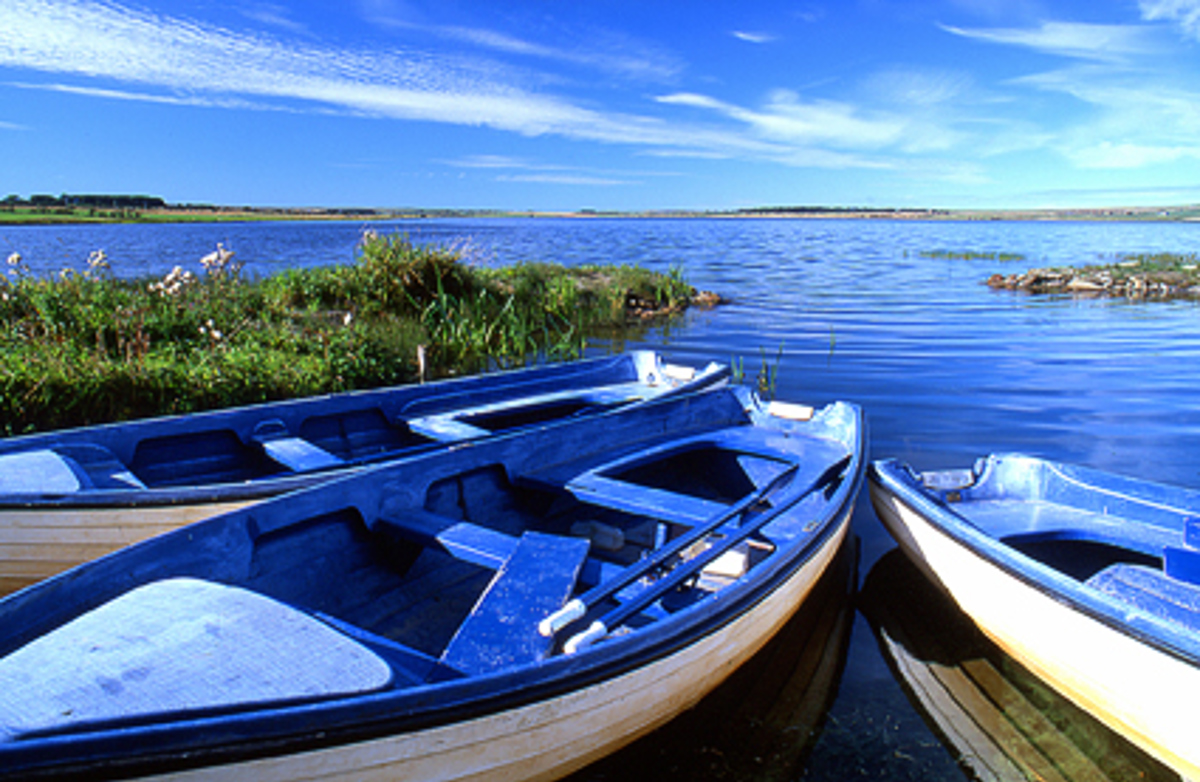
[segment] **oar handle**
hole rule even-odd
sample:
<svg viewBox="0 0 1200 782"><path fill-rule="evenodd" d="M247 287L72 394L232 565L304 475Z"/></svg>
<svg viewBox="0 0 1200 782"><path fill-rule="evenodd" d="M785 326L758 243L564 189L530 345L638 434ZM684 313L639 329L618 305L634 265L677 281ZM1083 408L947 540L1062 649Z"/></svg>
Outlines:
<svg viewBox="0 0 1200 782"><path fill-rule="evenodd" d="M583 617L587 611L587 606L580 598L574 598L561 608L543 619L538 626L539 633L545 637L552 637L565 626Z"/></svg>
<svg viewBox="0 0 1200 782"><path fill-rule="evenodd" d="M571 637L564 645L563 650L564 654L571 655L593 644L608 634L608 628L603 621L597 620L586 630Z"/></svg>

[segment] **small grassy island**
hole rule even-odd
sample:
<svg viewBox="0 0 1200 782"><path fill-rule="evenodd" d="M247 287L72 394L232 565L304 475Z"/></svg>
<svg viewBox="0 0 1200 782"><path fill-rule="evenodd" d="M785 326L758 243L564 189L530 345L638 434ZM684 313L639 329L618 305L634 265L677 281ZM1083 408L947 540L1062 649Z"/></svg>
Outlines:
<svg viewBox="0 0 1200 782"><path fill-rule="evenodd" d="M1020 274L993 274L986 282L992 288L1025 291L1031 293L1057 293L1103 297L1121 297L1140 300L1181 298L1200 299L1200 258L1195 254L1159 253L1155 254L1120 254L1113 262L1077 267L1036 268Z"/></svg>
<svg viewBox="0 0 1200 782"><path fill-rule="evenodd" d="M383 235L366 231L351 264L290 270L262 279L248 279L222 247L204 258L198 275L178 267L161 279L123 279L115 275L102 251L93 253L83 271L68 269L49 279L33 275L14 252L0 277L0 435L207 409L400 383L523 363L532 355L564 360L581 354L590 338L615 335L631 323L654 322L681 312L693 303L715 304L717 296L696 293L676 269L664 275L633 266L578 266L532 263L493 268L470 264L455 247L416 246L405 235Z"/></svg>

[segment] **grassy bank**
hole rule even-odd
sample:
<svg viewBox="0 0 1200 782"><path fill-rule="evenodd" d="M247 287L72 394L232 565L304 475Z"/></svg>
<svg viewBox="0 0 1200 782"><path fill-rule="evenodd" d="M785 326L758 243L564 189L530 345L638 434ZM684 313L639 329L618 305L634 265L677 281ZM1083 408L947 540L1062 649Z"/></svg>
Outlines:
<svg viewBox="0 0 1200 782"><path fill-rule="evenodd" d="M12 208L0 208L0 226L11 225L52 225L85 224L141 223L240 222L273 221L292 219L338 219L341 215L307 215L302 213L258 212L228 210L136 209L103 209L76 207L16 207Z"/></svg>
<svg viewBox="0 0 1200 782"><path fill-rule="evenodd" d="M562 360L580 355L590 337L613 334L632 321L667 316L687 307L694 292L678 273L658 274L632 266L566 267L550 264L520 264L496 269L471 265L452 247L416 247L405 236L366 233L352 264L293 270L257 281L243 277L231 255L214 253L196 273L177 268L163 279L125 280L114 275L103 253L94 253L84 268L46 279L32 275L15 255L9 258L0 289L0 435L156 415L179 413L300 396L401 383L500 366L519 365L535 354Z"/></svg>

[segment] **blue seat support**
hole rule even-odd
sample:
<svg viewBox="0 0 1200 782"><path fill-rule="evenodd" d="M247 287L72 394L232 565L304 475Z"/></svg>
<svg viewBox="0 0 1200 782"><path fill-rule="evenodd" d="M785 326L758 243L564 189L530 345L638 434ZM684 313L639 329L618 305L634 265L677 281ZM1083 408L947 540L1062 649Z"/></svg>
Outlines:
<svg viewBox="0 0 1200 782"><path fill-rule="evenodd" d="M1119 564L1108 567L1088 580L1087 584L1131 606L1169 621L1177 623L1195 632L1200 630L1200 587L1173 578L1159 570L1137 565Z"/></svg>
<svg viewBox="0 0 1200 782"><path fill-rule="evenodd" d="M343 465L344 460L304 439L296 437L281 437L262 441L261 445L267 455L276 462L296 472L306 472Z"/></svg>
<svg viewBox="0 0 1200 782"><path fill-rule="evenodd" d="M552 650L553 640L542 636L537 625L546 615L561 608L573 593L589 549L587 540L526 531L521 537L511 555L499 570L447 647L441 658L443 664L469 675L481 675L515 665L526 664L544 659Z"/></svg>

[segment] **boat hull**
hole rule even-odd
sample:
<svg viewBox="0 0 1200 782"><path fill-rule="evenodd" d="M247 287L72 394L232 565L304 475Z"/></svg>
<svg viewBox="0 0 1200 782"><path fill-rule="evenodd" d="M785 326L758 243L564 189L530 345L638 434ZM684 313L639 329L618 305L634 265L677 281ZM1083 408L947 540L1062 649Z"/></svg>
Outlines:
<svg viewBox="0 0 1200 782"><path fill-rule="evenodd" d="M1111 624L1079 610L1045 587L1020 577L942 529L872 473L869 492L877 515L913 562L950 597L994 643L1044 681L1109 727L1188 779L1200 779L1200 744L1196 743L1193 706L1200 698L1200 668L1179 656L1139 640Z"/></svg>
<svg viewBox="0 0 1200 782"><path fill-rule="evenodd" d="M238 509L248 504L244 502L77 509L24 509L0 508L0 596L7 595L83 563L125 547L205 518Z"/></svg>
<svg viewBox="0 0 1200 782"><path fill-rule="evenodd" d="M583 689L487 717L403 735L309 752L170 774L151 779L196 782L203 780L254 780L258 782L288 782L294 780L455 780L504 781L557 779L623 747L695 705L763 647L792 616L835 557L849 531L850 510L839 519L838 528L789 579L758 605L698 642L643 667Z"/></svg>
<svg viewBox="0 0 1200 782"><path fill-rule="evenodd" d="M1178 776L1047 686L983 636L973 622L917 568L903 552L895 548L874 564L859 594L859 608L872 626L883 654L913 704L961 765L967 766L981 782L1035 779L1137 779L1146 782L1178 781Z"/></svg>
<svg viewBox="0 0 1200 782"><path fill-rule="evenodd" d="M418 385L353 392L193 414L37 434L0 440L0 597L83 563L156 535L254 503L344 477L389 460L519 428L551 425L561 419L725 384L729 370L714 364L698 371L664 363L655 352L636 351L613 357ZM220 480L174 478L161 485L132 486L151 472L164 481L171 471L160 465L134 467L143 448L169 453L180 465L250 461L271 462L270 473L258 477L237 473L220 473ZM328 432L334 420L344 442L378 441L343 461L297 436L274 441L301 443L301 458L291 466L266 459L256 433L265 426L293 433L324 432L323 445L339 440ZM124 476L103 486L83 485L74 473L87 470L47 454L73 455L80 451L107 454L103 472ZM4 469L15 473L23 455L39 457L28 470L29 488L5 490ZM45 467L58 467L57 484Z"/></svg>

